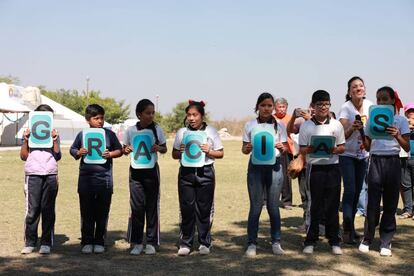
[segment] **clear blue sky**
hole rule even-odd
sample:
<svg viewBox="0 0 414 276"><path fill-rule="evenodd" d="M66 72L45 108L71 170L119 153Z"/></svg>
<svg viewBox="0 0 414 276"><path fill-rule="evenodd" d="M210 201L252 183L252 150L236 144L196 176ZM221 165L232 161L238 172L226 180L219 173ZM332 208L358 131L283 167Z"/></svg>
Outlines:
<svg viewBox="0 0 414 276"><path fill-rule="evenodd" d="M38 1L0 0L0 74L20 77L23 86L43 84L50 89L71 89L86 90L86 76L90 76L90 89L100 90L103 95L127 100L133 110L139 98L153 99L159 94L159 108L162 113L169 112L176 103L190 98L207 100L207 110L214 119L251 116L258 94L267 90L277 97L283 96L288 99L291 107L306 107L314 90L324 89L331 93L334 112L338 110L344 99L348 78L359 74L365 81L369 98L375 101L375 92L380 86L390 85L400 92L403 102L414 101L414 1L407 0L385 1L232 1L228 0L214 1L181 0L171 1Z"/></svg>

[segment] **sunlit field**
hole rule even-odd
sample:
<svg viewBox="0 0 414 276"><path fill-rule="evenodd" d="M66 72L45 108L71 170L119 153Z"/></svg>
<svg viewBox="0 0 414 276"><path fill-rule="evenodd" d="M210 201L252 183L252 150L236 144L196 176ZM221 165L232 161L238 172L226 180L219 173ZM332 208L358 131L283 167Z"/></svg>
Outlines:
<svg viewBox="0 0 414 276"><path fill-rule="evenodd" d="M243 256L246 244L246 229L249 204L246 183L246 173L248 157L241 154L241 141L224 141L225 158L216 162L216 172L217 180L215 200L215 214L213 228L213 244L212 253L207 256L200 256L196 250L186 257L177 257L178 224L179 220L177 182L178 162L171 159L171 143L167 154L159 159L161 174L161 245L156 256L129 256L129 244L125 241L129 210L128 171L129 159L125 156L114 161L114 190L108 227L107 250L103 255L81 255L80 250L80 215L77 191L78 162L71 158L66 147L62 149L64 155L59 164L59 190L56 207L57 215L55 233L55 243L50 256L41 256L37 252L26 256L19 254L23 244L23 224L25 205L23 189L23 162L19 159L18 151L0 151L0 205L0 273L15 274L27 273L32 274L40 272L66 274L149 274L153 275L174 274L251 274L255 273L274 274L348 275L381 274L412 274L414 270L414 220L397 220L398 228L393 244L393 256L389 258L379 256L378 250L379 244L378 235L370 253L366 255L359 253L356 247L344 246L344 256L333 256L325 238L320 241L312 256L301 254L304 233L296 229L302 222L302 210L299 206L300 200L296 181L293 182L294 198L294 210L281 209L282 225L282 246L287 253L282 256L272 255L269 234L269 224L267 212L263 209L258 243L258 256L251 260ZM356 220L358 231L362 233L363 219L359 216Z"/></svg>

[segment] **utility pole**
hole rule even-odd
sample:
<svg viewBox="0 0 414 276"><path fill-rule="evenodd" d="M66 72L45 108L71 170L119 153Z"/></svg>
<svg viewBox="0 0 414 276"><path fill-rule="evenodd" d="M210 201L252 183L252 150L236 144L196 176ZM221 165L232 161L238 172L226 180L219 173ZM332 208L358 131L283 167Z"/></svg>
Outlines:
<svg viewBox="0 0 414 276"><path fill-rule="evenodd" d="M89 76L86 76L86 101L88 105L89 103L89 83L90 79Z"/></svg>

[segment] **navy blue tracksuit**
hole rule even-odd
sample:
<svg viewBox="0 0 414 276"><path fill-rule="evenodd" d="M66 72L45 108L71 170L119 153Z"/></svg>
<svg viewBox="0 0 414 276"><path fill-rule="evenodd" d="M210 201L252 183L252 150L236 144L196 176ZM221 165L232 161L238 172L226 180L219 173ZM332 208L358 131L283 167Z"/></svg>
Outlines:
<svg viewBox="0 0 414 276"><path fill-rule="evenodd" d="M109 213L113 189L112 159L108 159L104 164L85 164L81 157L78 182L78 190L80 203L81 219L81 245L92 244L103 246L106 234ZM110 130L104 129L106 137L106 148L111 151L123 149L115 134ZM76 154L78 150L83 147L82 132L79 132L70 149L70 154L77 160Z"/></svg>

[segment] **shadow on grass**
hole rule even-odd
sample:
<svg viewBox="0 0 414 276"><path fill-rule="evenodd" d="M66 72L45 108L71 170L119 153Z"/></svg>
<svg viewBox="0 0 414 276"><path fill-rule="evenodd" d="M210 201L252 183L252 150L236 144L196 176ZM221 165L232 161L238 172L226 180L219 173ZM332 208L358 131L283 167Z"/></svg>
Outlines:
<svg viewBox="0 0 414 276"><path fill-rule="evenodd" d="M412 244L414 234L410 226L398 226L398 233L393 244L393 253L400 257L380 258L378 253L360 254L356 248L345 247L345 255L339 257L331 255L329 246L325 239L319 242L314 255L306 256L301 253L304 233L290 229L300 223L302 218L296 217L282 218L282 229L290 228L282 232L282 245L286 252L284 256L276 256L271 253L271 244L269 236L269 221L261 223L258 242L258 256L252 260L243 256L246 243L246 234L238 235L228 231L213 231L214 245L212 252L209 256L200 256L196 249L187 257L177 257L178 228L162 233L162 244L156 256L129 256L129 250L124 231L109 231L107 237L107 251L103 254L81 255L79 243L68 243L69 238L64 235L56 235L52 254L48 256L41 256L37 252L28 256L0 257L0 274L22 274L55 273L67 275L112 274L149 274L153 275L178 274L202 274L213 275L232 274L236 275L245 274L330 274L353 275L353 270L337 269L341 265L346 263L351 267L357 267L364 268L366 273L375 274L410 274L414 269L412 262L407 262L414 259ZM236 221L230 229L246 230L247 221ZM378 243L372 246L373 252ZM199 247L196 241L194 248Z"/></svg>

